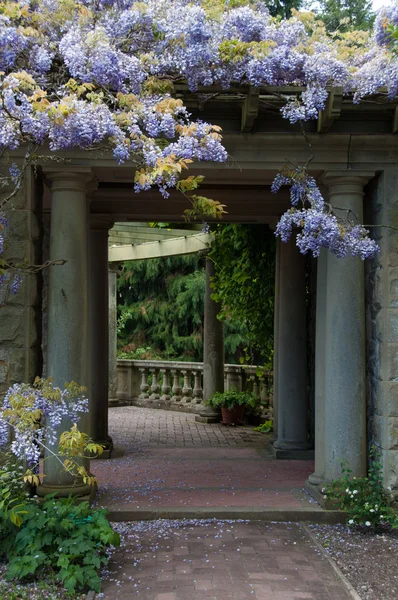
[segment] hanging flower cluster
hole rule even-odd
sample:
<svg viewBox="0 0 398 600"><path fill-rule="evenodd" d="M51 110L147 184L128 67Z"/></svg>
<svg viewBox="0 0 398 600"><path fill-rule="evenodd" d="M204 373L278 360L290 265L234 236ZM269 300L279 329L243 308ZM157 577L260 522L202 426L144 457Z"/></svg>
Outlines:
<svg viewBox="0 0 398 600"><path fill-rule="evenodd" d="M292 123L318 117L318 111L324 108L330 86L339 86L356 101L382 90L392 98L398 92L398 66L396 57L385 43L382 16L376 21L375 34L356 32L327 34L323 25L310 13L296 13L291 19L280 21L270 17L264 4L252 2L234 9L228 2L210 2L202 0L20 0L0 2L0 147L13 150L22 145L48 145L53 153L76 149L110 149L119 164L133 159L136 166L135 187L137 192L156 186L166 198L170 188L178 186L182 172L191 161L225 161L227 156L218 127L202 121L194 121L175 92L175 83L185 83L192 92L203 86L221 85L226 90L233 84L260 86L297 86L295 98L280 95L285 101L281 114ZM188 178L183 190L189 192L197 188L196 178ZM222 216L223 207L212 204L217 216ZM300 249L313 249L304 242ZM321 217L321 208L311 208Z"/></svg>
<svg viewBox="0 0 398 600"><path fill-rule="evenodd" d="M290 186L290 197L292 208L283 215L277 225L275 234L284 242L288 241L296 231L296 244L303 254L311 252L314 257L318 257L322 248L328 249L337 257L342 258L348 255L355 256L360 256L363 260L374 256L379 250L377 243L369 237L369 231L362 225L353 223L349 216L345 218L338 218L331 211L331 207L326 204L314 178L307 175L304 169L296 168L295 170L277 175L271 187L272 191L277 192L283 184Z"/></svg>
<svg viewBox="0 0 398 600"><path fill-rule="evenodd" d="M10 450L19 460L26 460L29 467L37 467L41 453L45 445L55 446L57 439L57 432L63 420L67 419L74 424L78 423L81 415L88 412L88 401L84 394L84 389L72 383L63 390L52 385L51 381L38 379L33 386L26 384L15 384L9 388L5 396L3 405L0 411L0 450L9 443L9 431L11 426L13 434Z"/></svg>

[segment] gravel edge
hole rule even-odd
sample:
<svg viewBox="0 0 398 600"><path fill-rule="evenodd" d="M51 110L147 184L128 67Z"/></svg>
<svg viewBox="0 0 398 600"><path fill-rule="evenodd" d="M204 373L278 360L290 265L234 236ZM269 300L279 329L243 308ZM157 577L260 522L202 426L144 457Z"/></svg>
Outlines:
<svg viewBox="0 0 398 600"><path fill-rule="evenodd" d="M322 545L314 535L306 524L303 524L303 527L309 537L325 559L326 559L333 569L336 574L342 582L350 596L351 596L352 600L362 600L358 593L356 591L347 578L342 572L337 565L326 551Z"/></svg>
<svg viewBox="0 0 398 600"><path fill-rule="evenodd" d="M96 596L96 592L92 590L91 590L87 593L86 598L86 600L95 600Z"/></svg>

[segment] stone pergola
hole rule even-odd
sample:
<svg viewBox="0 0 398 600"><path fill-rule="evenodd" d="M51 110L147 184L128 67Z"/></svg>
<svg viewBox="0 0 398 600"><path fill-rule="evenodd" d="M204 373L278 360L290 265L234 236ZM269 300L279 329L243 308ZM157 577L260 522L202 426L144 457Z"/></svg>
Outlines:
<svg viewBox="0 0 398 600"><path fill-rule="evenodd" d="M306 260L292 242L277 245L275 321L274 405L276 413L277 451L302 451L308 448L308 426L309 386L315 390L315 471L308 482L315 489L340 475L340 460L347 460L355 476L365 475L369 443L377 443L381 448L385 485L398 492L398 260L396 231L385 226L398 226L398 157L396 105L380 97L358 106L332 92L326 109L317 122L306 125L306 135L279 118L277 99L265 89L253 94L217 91L200 114L201 99L192 93L188 108L224 128L224 141L232 160L227 164L194 164L192 172L206 175L200 192L227 205L226 222L267 224L272 227L289 206L288 190L272 194L269 186L276 174L286 163L303 164L312 156L308 171L321 182L325 198L344 215L350 209L361 222L372 225L381 248L379 257L365 264L358 258L339 259L325 252L317 262L315 372L313 380L308 377L308 328L306 322ZM13 234L7 249L9 259L25 258L37 263L43 260L43 214L51 214L49 259L66 259L64 266L50 268L48 287L48 318L47 373L59 387L72 379L90 388L89 431L99 443L107 441L108 305L108 231L115 222L181 221L187 200L175 191L167 201L155 190L135 195L133 188L134 165L116 166L111 156L78 151L65 155L66 163L43 163L37 180L29 172L25 189L15 200L11 218ZM17 297L2 307L3 315L0 337L0 359L3 390L13 381L28 380L41 373L42 319L42 279L29 277ZM48 469L41 493L55 488L61 493L70 493L69 478L53 463Z"/></svg>

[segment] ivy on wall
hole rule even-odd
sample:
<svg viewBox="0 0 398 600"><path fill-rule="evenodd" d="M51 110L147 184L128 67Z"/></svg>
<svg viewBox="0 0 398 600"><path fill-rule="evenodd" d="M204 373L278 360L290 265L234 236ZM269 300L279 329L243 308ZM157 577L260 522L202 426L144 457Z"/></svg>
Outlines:
<svg viewBox="0 0 398 600"><path fill-rule="evenodd" d="M215 266L215 275L212 282L213 293L212 297L221 304L222 308L219 317L227 322L240 321L244 328L248 342L245 359L270 366L272 362L273 348L273 319L275 272L275 236L266 225L240 225L230 224L217 226L210 254Z"/></svg>

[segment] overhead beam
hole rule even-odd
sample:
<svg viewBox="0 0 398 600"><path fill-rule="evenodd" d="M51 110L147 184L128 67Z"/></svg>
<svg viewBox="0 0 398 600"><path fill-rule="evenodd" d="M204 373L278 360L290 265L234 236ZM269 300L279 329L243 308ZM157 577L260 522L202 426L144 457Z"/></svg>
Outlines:
<svg viewBox="0 0 398 600"><path fill-rule="evenodd" d="M333 88L329 93L324 110L320 111L319 110L317 131L319 133L326 133L331 127L336 119L340 117L342 105L343 95L343 88Z"/></svg>
<svg viewBox="0 0 398 600"><path fill-rule="evenodd" d="M211 245L213 238L212 234L202 234L196 235L140 244L121 246L114 246L109 248L108 257L109 262L117 262L139 260L189 254L193 254L206 249Z"/></svg>
<svg viewBox="0 0 398 600"><path fill-rule="evenodd" d="M258 115L259 109L259 89L251 86L246 97L242 108L241 127L241 131L244 133L250 132Z"/></svg>

